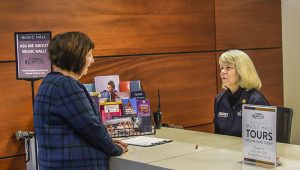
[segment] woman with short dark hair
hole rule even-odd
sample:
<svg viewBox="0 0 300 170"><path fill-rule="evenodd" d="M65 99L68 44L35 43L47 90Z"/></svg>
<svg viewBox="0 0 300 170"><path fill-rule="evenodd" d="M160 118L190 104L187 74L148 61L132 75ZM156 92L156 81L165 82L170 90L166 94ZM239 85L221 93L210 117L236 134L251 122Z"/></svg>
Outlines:
<svg viewBox="0 0 300 170"><path fill-rule="evenodd" d="M67 32L62 34L58 34L51 39L49 46L49 57L53 66L53 72L49 73L44 79L36 95L34 109L34 125L38 146L38 161L40 170L49 169L80 169L85 170L89 169L98 170L104 170L108 169L108 160L110 155L120 155L127 151L127 145L120 141L111 139L105 127L100 119L100 114L97 107L93 102L88 92L83 85L78 80L87 73L89 67L94 61L92 53L94 48L94 44L88 36L80 32Z"/></svg>

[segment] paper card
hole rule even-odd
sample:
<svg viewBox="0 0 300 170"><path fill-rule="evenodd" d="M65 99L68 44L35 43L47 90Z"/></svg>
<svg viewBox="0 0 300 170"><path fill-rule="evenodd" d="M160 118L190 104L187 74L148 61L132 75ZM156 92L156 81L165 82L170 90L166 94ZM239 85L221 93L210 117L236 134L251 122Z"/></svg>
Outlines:
<svg viewBox="0 0 300 170"><path fill-rule="evenodd" d="M121 81L120 84L120 92L130 92L130 81Z"/></svg>
<svg viewBox="0 0 300 170"><path fill-rule="evenodd" d="M97 92L115 92L113 93L119 92L119 83L120 83L119 79L119 75L109 75L105 76L96 76L95 79L95 88Z"/></svg>
<svg viewBox="0 0 300 170"><path fill-rule="evenodd" d="M151 114L150 105L150 101L147 99L143 99L145 100L137 100L137 115L140 116L150 116Z"/></svg>
<svg viewBox="0 0 300 170"><path fill-rule="evenodd" d="M247 105L243 105L242 114L242 127L243 149L243 153L244 161L259 163L276 166L276 147L277 149L276 140L276 118L277 108L273 106L267 106Z"/></svg>
<svg viewBox="0 0 300 170"><path fill-rule="evenodd" d="M113 103L101 104L100 102L100 111L102 120L104 123L109 120L110 120L114 117L117 117L122 115L122 109L119 108L122 107L122 104L117 103Z"/></svg>
<svg viewBox="0 0 300 170"><path fill-rule="evenodd" d="M137 102L135 98L132 98L128 99L122 99L123 113L126 115L136 115L137 113Z"/></svg>

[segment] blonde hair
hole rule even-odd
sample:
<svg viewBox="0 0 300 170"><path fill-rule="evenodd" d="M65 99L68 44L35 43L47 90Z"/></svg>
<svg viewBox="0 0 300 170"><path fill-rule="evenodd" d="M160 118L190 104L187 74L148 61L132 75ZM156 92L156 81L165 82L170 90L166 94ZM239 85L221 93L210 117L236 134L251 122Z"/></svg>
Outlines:
<svg viewBox="0 0 300 170"><path fill-rule="evenodd" d="M253 89L259 90L262 86L261 81L257 73L254 65L250 58L245 52L238 50L230 50L225 52L221 55L219 59L219 63L229 63L234 64L239 77L237 83L239 86L248 90Z"/></svg>

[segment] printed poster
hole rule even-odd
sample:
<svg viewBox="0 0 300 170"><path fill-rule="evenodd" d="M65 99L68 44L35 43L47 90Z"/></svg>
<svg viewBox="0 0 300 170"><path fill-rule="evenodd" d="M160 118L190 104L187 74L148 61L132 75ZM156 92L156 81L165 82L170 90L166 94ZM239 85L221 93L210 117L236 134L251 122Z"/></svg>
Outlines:
<svg viewBox="0 0 300 170"><path fill-rule="evenodd" d="M43 78L52 70L51 63L48 57L48 45L50 41L51 37L51 32L16 32L15 35L16 63L17 62L16 66L17 72L17 79L38 79Z"/></svg>

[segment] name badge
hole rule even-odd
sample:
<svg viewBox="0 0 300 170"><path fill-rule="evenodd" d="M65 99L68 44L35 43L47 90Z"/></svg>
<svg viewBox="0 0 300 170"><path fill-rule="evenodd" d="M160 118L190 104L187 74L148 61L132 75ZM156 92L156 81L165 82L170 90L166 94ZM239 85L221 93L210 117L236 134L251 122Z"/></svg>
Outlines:
<svg viewBox="0 0 300 170"><path fill-rule="evenodd" d="M219 112L218 117L228 117L228 113L223 112Z"/></svg>

